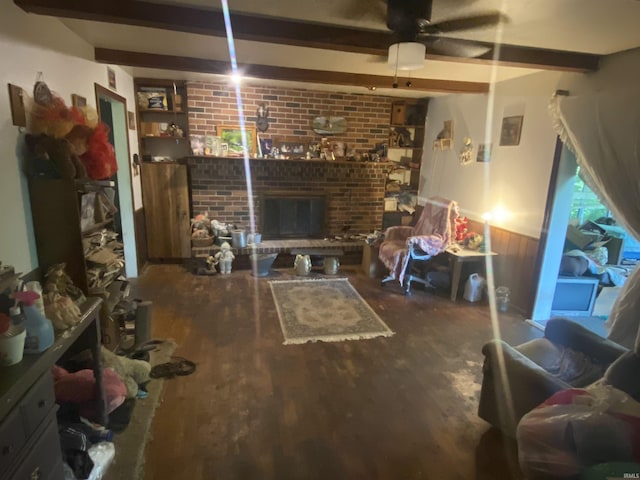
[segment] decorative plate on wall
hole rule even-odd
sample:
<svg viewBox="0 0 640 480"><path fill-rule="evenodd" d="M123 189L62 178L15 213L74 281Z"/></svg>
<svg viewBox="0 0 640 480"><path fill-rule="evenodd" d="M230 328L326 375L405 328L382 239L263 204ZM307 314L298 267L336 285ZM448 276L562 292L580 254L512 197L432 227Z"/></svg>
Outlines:
<svg viewBox="0 0 640 480"><path fill-rule="evenodd" d="M344 133L347 129L347 120L343 117L339 117L327 116L329 117L320 116L314 118L312 122L312 128L314 132L323 135L332 135Z"/></svg>

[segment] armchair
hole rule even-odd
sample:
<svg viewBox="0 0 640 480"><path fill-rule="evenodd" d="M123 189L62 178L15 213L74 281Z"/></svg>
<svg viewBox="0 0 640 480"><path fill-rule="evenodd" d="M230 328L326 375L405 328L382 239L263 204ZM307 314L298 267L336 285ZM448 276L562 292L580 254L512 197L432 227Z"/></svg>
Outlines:
<svg viewBox="0 0 640 480"><path fill-rule="evenodd" d="M405 293L409 296L412 280L427 285L425 277L414 272L415 262L428 260L445 250L449 245L454 237L455 227L455 221L458 216L458 207L456 202L439 197L431 197L427 201L417 221L414 226L394 226L386 229L384 241L380 244L379 253L379 258L389 270L389 275L382 280L382 284L394 280L398 280L401 286L405 286Z"/></svg>
<svg viewBox="0 0 640 480"><path fill-rule="evenodd" d="M513 348L501 340L493 340L484 345L482 351L485 357L483 368L483 377L478 412L479 416L508 435L515 437L517 424L523 416L558 391L570 388L582 388L602 378L607 379L605 372L609 366L626 353L627 349L607 339L602 338L578 324L564 318L553 318L547 322L543 338L535 339ZM632 385L616 386L625 390Z"/></svg>

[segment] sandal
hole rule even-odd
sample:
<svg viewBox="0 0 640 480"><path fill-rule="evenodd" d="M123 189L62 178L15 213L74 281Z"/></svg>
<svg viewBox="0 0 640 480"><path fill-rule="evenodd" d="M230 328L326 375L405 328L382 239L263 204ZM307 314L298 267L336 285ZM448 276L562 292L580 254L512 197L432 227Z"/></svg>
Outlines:
<svg viewBox="0 0 640 480"><path fill-rule="evenodd" d="M172 356L171 358L173 361L157 365L151 368L150 378L172 378L176 376L186 376L191 374L195 371L196 367L195 363L182 357Z"/></svg>

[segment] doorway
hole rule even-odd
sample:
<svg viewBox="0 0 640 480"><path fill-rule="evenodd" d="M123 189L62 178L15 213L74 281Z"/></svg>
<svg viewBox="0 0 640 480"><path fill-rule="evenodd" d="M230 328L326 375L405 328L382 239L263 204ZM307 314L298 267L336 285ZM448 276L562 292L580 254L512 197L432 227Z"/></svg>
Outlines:
<svg viewBox="0 0 640 480"><path fill-rule="evenodd" d="M133 198L131 178L130 154L128 134L127 109L126 99L96 83L95 87L96 101L99 119L109 127L109 141L114 147L118 167L117 172L111 179L115 182L118 216L115 221L124 246L125 270L127 278L134 278L138 276L138 268L136 246L136 238L134 225Z"/></svg>
<svg viewBox="0 0 640 480"><path fill-rule="evenodd" d="M575 155L558 139L552 172L538 259L538 282L531 319L535 326L543 328L549 318L556 316L567 316L602 336L606 336L605 321L609 314L619 290L618 282L623 281L630 269L620 265L626 255L624 243L629 236L619 227L600 225L610 213L585 186L578 176L579 169ZM609 245L605 248L611 261L599 261L597 268L593 263L588 263L588 271L577 276L565 274L560 282L561 263L565 253L582 254L593 261L596 257L586 252L604 238L597 233L609 235ZM577 240L579 235L587 240L584 244ZM610 238L621 233L622 239ZM599 233L588 228L602 229ZM558 314L558 310L568 309Z"/></svg>

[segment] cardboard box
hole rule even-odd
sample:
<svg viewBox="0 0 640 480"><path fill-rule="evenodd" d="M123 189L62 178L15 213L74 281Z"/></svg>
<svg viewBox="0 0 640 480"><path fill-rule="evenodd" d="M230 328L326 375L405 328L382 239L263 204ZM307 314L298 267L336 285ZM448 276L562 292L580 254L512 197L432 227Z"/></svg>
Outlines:
<svg viewBox="0 0 640 480"><path fill-rule="evenodd" d="M384 199L384 211L396 211L397 209L397 205L398 201L397 198L393 197L388 197Z"/></svg>
<svg viewBox="0 0 640 480"><path fill-rule="evenodd" d="M160 127L160 122L141 122L140 127L141 135L146 136L160 136L161 132Z"/></svg>
<svg viewBox="0 0 640 480"><path fill-rule="evenodd" d="M579 229L572 225L568 225L566 237L566 245L567 249L577 249L582 250L590 244L594 240L592 237L585 234Z"/></svg>

